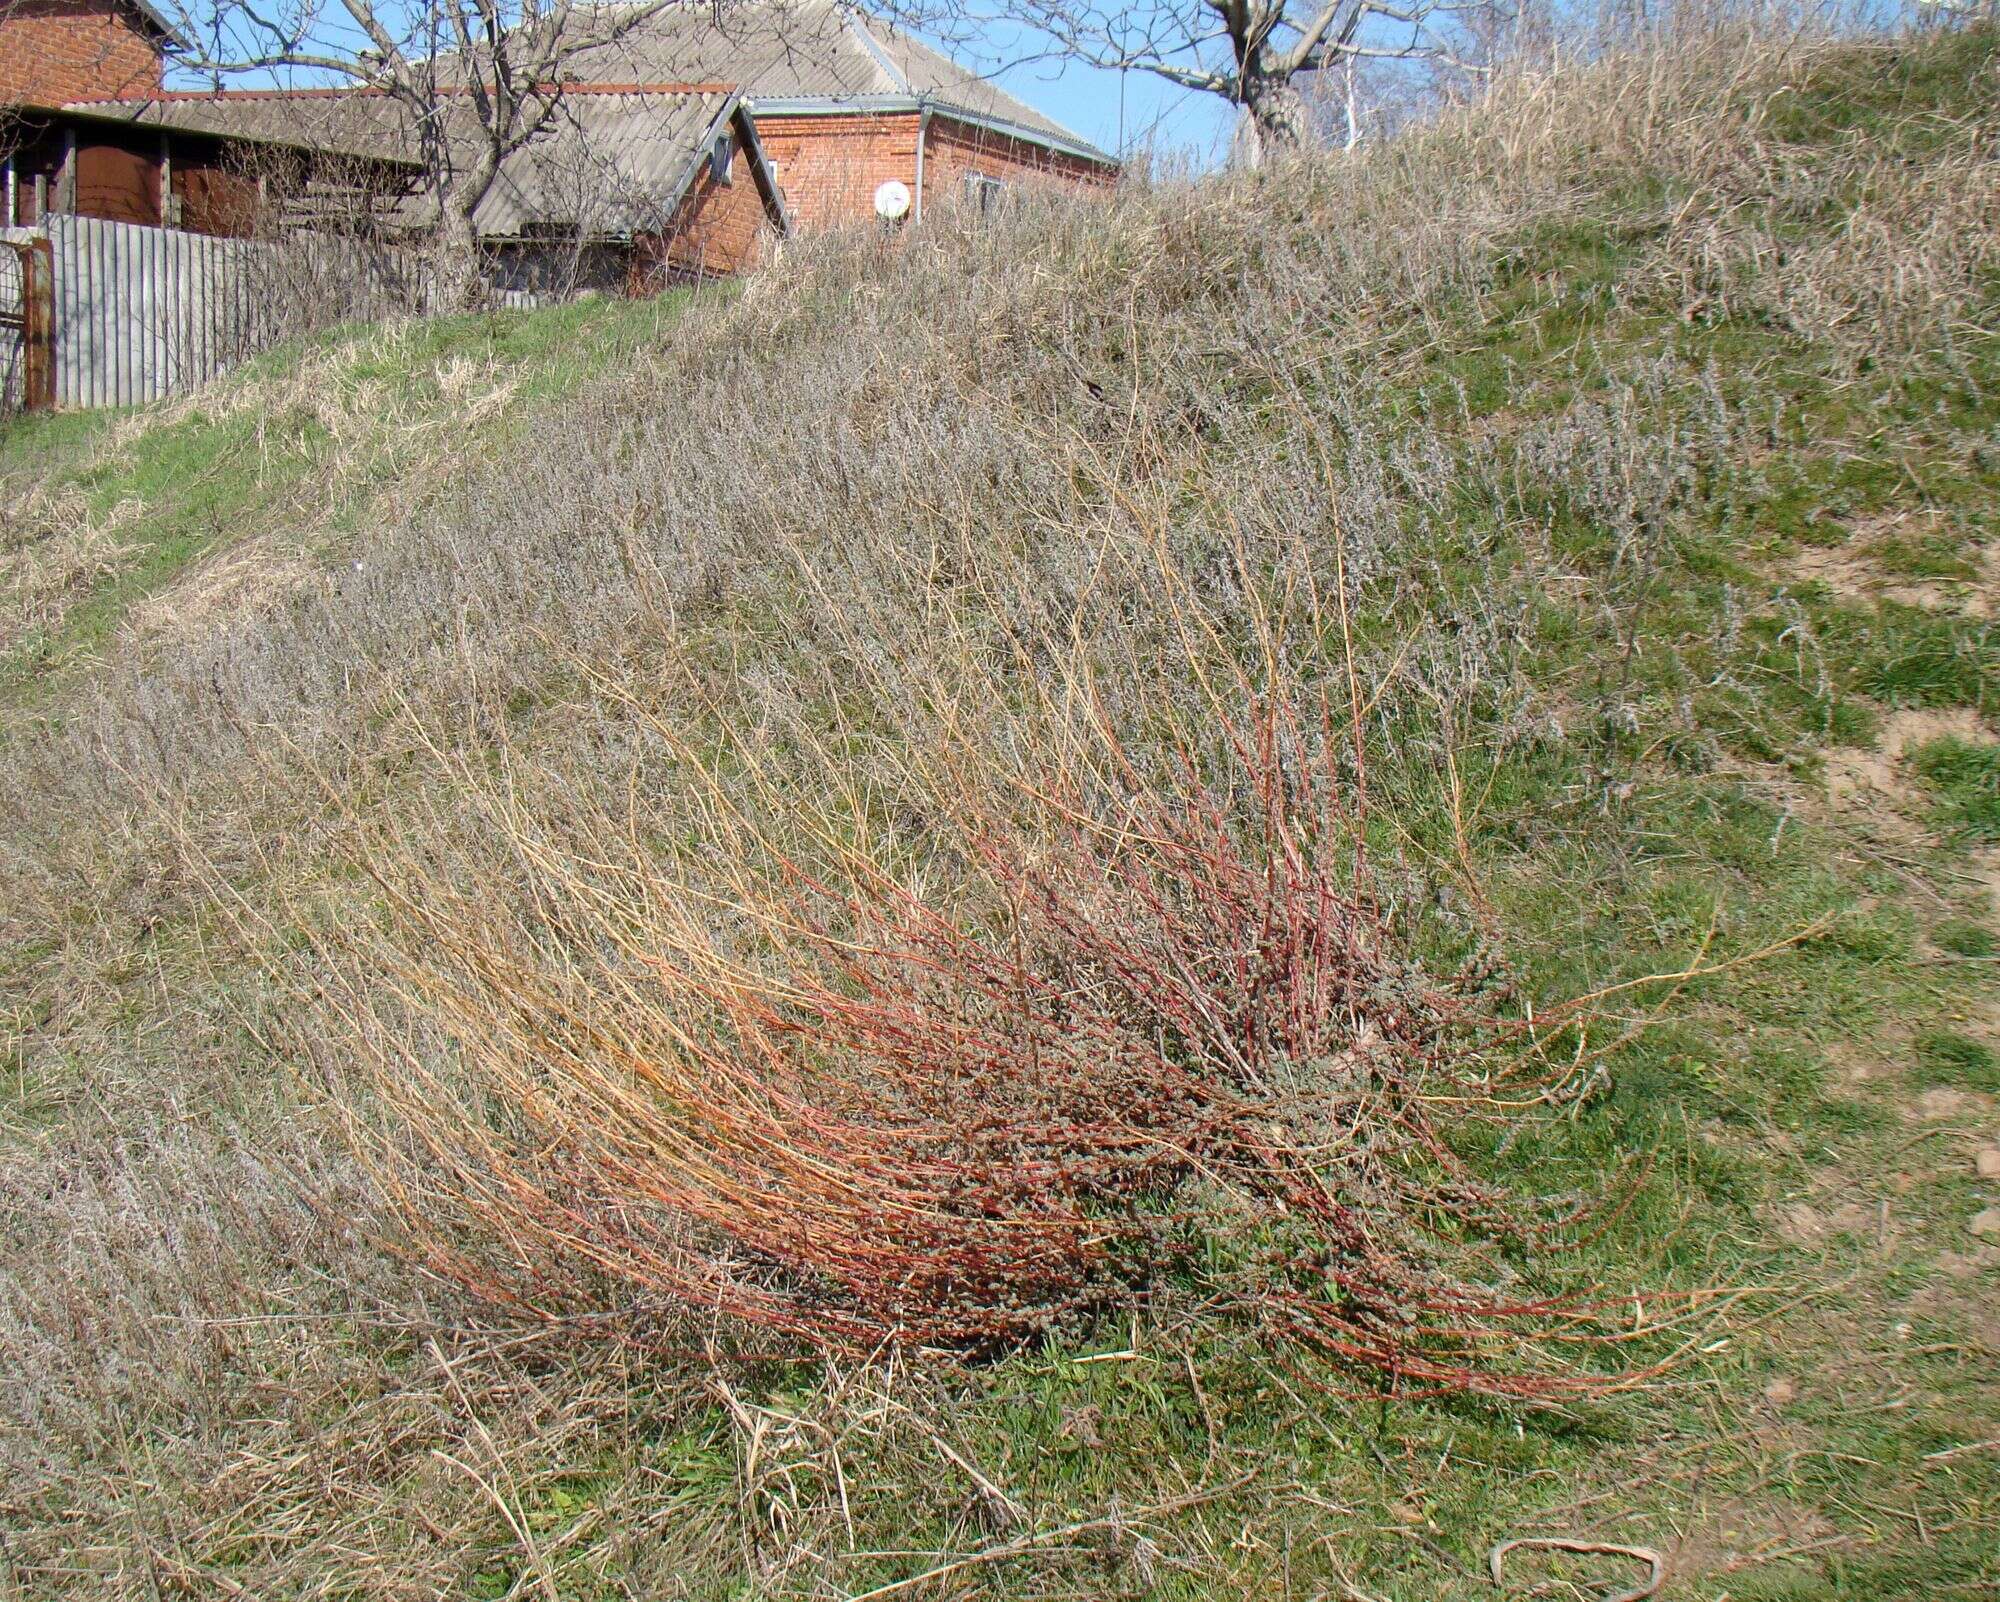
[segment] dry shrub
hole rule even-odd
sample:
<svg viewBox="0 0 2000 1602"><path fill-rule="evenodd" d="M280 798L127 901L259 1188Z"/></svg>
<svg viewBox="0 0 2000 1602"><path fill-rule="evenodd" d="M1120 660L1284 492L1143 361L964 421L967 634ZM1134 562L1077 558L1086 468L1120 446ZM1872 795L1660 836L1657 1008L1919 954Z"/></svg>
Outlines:
<svg viewBox="0 0 2000 1602"><path fill-rule="evenodd" d="M985 1351L1164 1294L1228 1308L1389 1387L1548 1395L1612 1382L1547 1355L1566 1343L1610 1342L1578 1298L1529 1292L1501 1257L1556 1251L1586 1206L1518 1196L1479 1177L1454 1144L1465 1120L1545 1110L1558 1078L1518 1050L1472 976L1436 980L1400 952L1358 843L1364 810L1352 732L1301 682L1257 689L1247 678L1202 697L1205 720L1168 709L1135 737L1097 705L1059 725L1014 717L1005 737L945 753L925 784L843 814L855 778L831 773L807 814L808 847L759 822L737 773L760 766L755 741L721 729L714 749L669 735L682 780L710 818L692 849L708 881L661 880L639 851L608 881L591 873L620 849L612 819L585 821L564 848L536 835L529 807L487 790L498 850L535 867L530 895L499 896L426 841L362 856L394 909L390 938L351 925L322 943L340 1039L359 1043L375 1107L364 1144L427 1264L486 1297L549 1317L601 1316L642 1341L662 1306L720 1320L728 1345L763 1330L827 1351L901 1345ZM866 813L884 811L921 857L869 836ZM633 835L661 820L635 809Z"/></svg>

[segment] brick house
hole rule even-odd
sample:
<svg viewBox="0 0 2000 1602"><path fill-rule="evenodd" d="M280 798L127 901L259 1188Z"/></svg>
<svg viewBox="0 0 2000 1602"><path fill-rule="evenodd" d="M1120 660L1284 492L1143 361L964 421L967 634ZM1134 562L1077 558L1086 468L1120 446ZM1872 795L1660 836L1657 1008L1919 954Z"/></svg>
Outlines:
<svg viewBox="0 0 2000 1602"><path fill-rule="evenodd" d="M738 84L756 121L795 227L804 232L870 219L878 186L893 179L911 190L913 217L940 200L988 205L1008 185L1051 184L1082 190L1115 182L1119 166L1112 156L908 34L828 0L752 0L716 8L702 0L687 0L651 17L635 32L575 63L586 77L707 78Z"/></svg>
<svg viewBox="0 0 2000 1602"><path fill-rule="evenodd" d="M145 0L0 0L0 105L23 102L52 106L87 97L146 94L161 88L164 51L182 42L166 20Z"/></svg>
<svg viewBox="0 0 2000 1602"><path fill-rule="evenodd" d="M1086 190L1115 180L1115 160L920 42L824 0L752 0L723 7L690 0L653 15L626 37L572 59L549 134L510 156L474 219L500 288L534 294L580 285L637 292L675 278L733 273L755 265L769 237L872 220L878 191L892 179L908 189L913 219L940 202L988 205L1009 186L1036 183ZM39 28L0 105L39 134L39 145L8 155L5 223L32 221L37 205L213 233L243 232L258 209L310 222L316 198L336 193L351 210L357 192L388 227L416 231L428 222L406 110L371 90L177 92L160 89L162 53L175 41L141 0L0 0ZM110 67L93 79L74 76L72 39L90 16L131 43L99 54Z"/></svg>

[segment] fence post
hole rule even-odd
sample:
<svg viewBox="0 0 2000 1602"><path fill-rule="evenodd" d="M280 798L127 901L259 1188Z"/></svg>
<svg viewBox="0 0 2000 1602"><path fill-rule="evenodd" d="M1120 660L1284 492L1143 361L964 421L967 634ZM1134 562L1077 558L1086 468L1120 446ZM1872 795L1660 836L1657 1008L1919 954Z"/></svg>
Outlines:
<svg viewBox="0 0 2000 1602"><path fill-rule="evenodd" d="M52 294L54 273L51 242L45 236L30 240L22 255L23 371L22 408L29 411L54 409L56 392Z"/></svg>

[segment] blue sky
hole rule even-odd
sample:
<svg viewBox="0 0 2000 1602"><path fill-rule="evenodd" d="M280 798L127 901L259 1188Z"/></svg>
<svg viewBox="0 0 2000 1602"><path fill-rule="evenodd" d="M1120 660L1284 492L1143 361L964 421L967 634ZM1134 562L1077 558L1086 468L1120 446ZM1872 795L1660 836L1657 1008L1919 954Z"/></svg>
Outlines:
<svg viewBox="0 0 2000 1602"><path fill-rule="evenodd" d="M1234 125L1235 110L1218 96L1176 87L1150 73L1136 71L1122 74L1068 62L1031 62L994 73L994 82L1105 150L1120 153L1149 143L1159 152L1187 153L1206 166L1218 158Z"/></svg>
<svg viewBox="0 0 2000 1602"><path fill-rule="evenodd" d="M1043 39L1030 31L990 29L967 48L948 51L974 70L989 73L996 83L1103 149L1121 154L1145 148L1190 159L1203 168L1219 162L1235 120L1234 109L1214 95L1183 89L1145 71L1119 73L1059 60L1024 60ZM337 51L356 48L363 41L336 4L321 4L316 35ZM274 72L236 76L231 81L240 87L279 83L318 83L324 74ZM166 9L199 19L207 8L204 0L170 0ZM184 72L169 80L179 87L195 87L201 80ZM388 0L384 10L394 15L398 0Z"/></svg>

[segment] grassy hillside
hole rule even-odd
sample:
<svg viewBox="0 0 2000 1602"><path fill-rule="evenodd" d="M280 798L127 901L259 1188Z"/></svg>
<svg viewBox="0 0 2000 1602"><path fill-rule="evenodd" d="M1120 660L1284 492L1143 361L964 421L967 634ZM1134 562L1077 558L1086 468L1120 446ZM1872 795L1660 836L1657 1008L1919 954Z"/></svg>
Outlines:
<svg viewBox="0 0 2000 1602"><path fill-rule="evenodd" d="M1979 1595L2000 1584L2000 35L1983 30L1882 43L1716 38L1508 91L1495 104L1360 159L1129 197L1107 209L1025 209L1001 227L827 243L721 301L343 335L172 407L0 436L0 1570L11 1595L504 1597L1332 1596L1367 1600L1497 1595L1494 1544L1551 1536L1661 1552L1663 1596L1785 1598ZM1050 1314L1039 1337L950 1352L893 1340L817 1354L797 1326L867 1304L863 1274L807 1273L825 1219L871 1217L808 1163L756 1187L848 1104L883 1113L859 1075L859 1002L896 999L898 1039L937 1043L952 937L918 985L852 956L893 921L897 941L1022 929L1034 885L1071 873L1090 931L1173 928L1120 900L1141 875L1088 874L1155 847L1185 804L1370 912L1350 1017L1451 1020L1431 1037L1453 1074L1299 1135L1342 1060L1278 1065L1267 1137L1238 1132L1237 1169L1140 1198L1172 1265ZM1353 1208L1426 1271L1526 1301L1590 1304L1464 1351L1472 1385L1431 1394L1308 1338L1343 1310L1294 1266L1303 1208L1246 1212L1243 1147L1265 1143L1344 1186ZM1511 1240L1452 1207L1381 1110L1438 1121L1434 1170L1462 1162L1498 1213L1547 1200L1547 1225ZM1646 1574L1620 1553L1515 1550L1516 1593L1603 1595ZM1149 1026L1180 971L1149 986L1119 982L1103 944L1058 1013ZM858 1264L906 1226L886 1212L834 1242ZM793 1057L785 1020L815 1019L822 1054ZM726 1156L744 1204L702 1210Z"/></svg>
<svg viewBox="0 0 2000 1602"><path fill-rule="evenodd" d="M493 462L509 448L519 414L589 384L649 347L689 302L686 292L644 302L593 300L529 315L503 312L385 328L350 328L261 357L224 384L165 408L37 415L10 422L0 465L9 485L8 575L0 619L0 693L15 705L48 695L76 662L96 659L122 627L188 629L190 615L268 593L327 564L394 508L406 514L413 495L436 495L472 466Z"/></svg>

